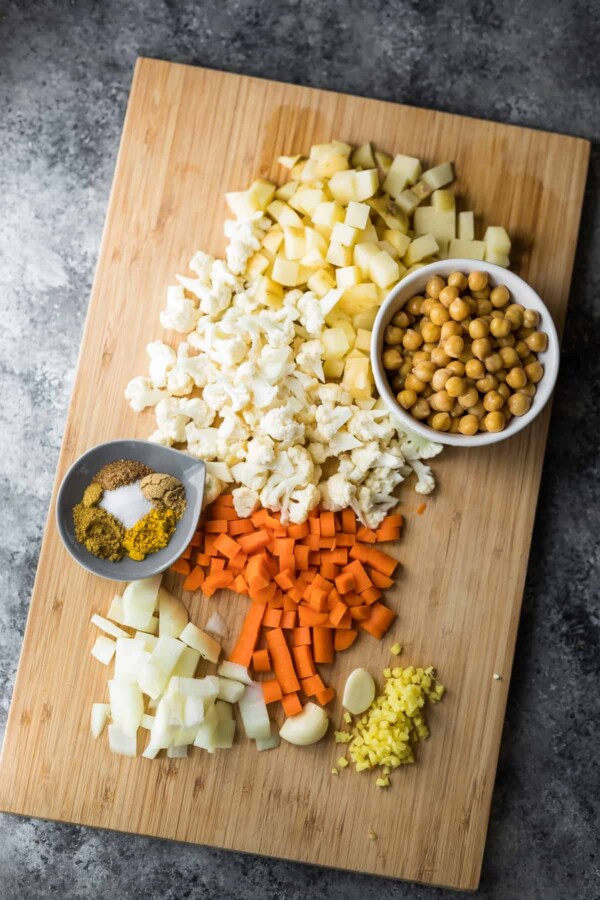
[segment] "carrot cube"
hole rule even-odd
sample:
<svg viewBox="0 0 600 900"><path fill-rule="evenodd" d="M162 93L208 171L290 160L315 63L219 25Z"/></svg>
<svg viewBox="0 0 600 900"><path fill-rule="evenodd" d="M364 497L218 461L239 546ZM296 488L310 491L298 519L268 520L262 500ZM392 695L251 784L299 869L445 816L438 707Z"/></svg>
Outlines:
<svg viewBox="0 0 600 900"><path fill-rule="evenodd" d="M252 663L255 673L267 673L271 671L271 665L268 651L267 649L255 650L252 656Z"/></svg>
<svg viewBox="0 0 600 900"><path fill-rule="evenodd" d="M282 698L282 705L286 716L290 717L298 714L302 712L302 705L297 693L293 691L292 693L284 694Z"/></svg>
<svg viewBox="0 0 600 900"><path fill-rule="evenodd" d="M270 679L272 680L263 681L262 686L265 703L268 704L282 700L282 692L280 684L277 679Z"/></svg>

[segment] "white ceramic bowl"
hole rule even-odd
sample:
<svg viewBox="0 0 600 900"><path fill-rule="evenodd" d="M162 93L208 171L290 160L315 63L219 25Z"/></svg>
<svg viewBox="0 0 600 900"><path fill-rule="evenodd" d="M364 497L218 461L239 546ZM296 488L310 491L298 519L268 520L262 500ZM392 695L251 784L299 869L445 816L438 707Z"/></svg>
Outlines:
<svg viewBox="0 0 600 900"><path fill-rule="evenodd" d="M390 293L382 304L373 327L371 346L371 362L376 385L380 395L393 413L407 428L424 437L446 445L474 447L491 444L511 437L529 425L545 406L553 391L558 373L560 351L557 333L549 311L537 293L521 278L507 269L481 261L465 259L451 259L434 262L416 271L401 281ZM523 417L512 417L503 431L494 433L482 432L469 436L436 431L412 416L399 405L390 386L382 363L383 341L384 331L394 315L412 296L424 293L426 282L435 274L444 278L456 270L468 275L472 271L487 271L492 285L505 284L511 295L511 302L522 304L526 308L537 310L541 315L540 329L548 335L548 349L537 355L545 370L529 410Z"/></svg>

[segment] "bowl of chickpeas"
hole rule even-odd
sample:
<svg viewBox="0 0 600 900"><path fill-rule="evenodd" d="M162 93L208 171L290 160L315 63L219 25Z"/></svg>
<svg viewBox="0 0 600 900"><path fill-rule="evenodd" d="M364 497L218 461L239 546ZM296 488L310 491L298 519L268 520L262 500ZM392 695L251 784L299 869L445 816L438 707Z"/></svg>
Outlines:
<svg viewBox="0 0 600 900"><path fill-rule="evenodd" d="M454 446L479 446L503 440L522 430L539 414L552 394L558 372L559 342L550 313L536 292L516 274L493 264L467 259L434 261L401 280L384 301L374 323L371 350L372 369L380 396L403 425L424 437Z"/></svg>

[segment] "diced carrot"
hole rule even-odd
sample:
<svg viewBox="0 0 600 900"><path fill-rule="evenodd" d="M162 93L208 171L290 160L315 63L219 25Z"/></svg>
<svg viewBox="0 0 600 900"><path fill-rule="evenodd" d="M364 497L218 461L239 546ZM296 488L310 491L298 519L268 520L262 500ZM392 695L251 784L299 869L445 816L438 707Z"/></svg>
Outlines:
<svg viewBox="0 0 600 900"><path fill-rule="evenodd" d="M371 613L371 609L369 605L365 604L363 605L350 608L350 615L353 620L358 621L365 621L369 618Z"/></svg>
<svg viewBox="0 0 600 900"><path fill-rule="evenodd" d="M287 527L287 532L289 537L295 540L299 540L305 537L310 533L310 527L308 521L300 525L296 524L292 524Z"/></svg>
<svg viewBox="0 0 600 900"><path fill-rule="evenodd" d="M310 566L318 567L321 562L321 552L311 551L309 554L309 562Z"/></svg>
<svg viewBox="0 0 600 900"><path fill-rule="evenodd" d="M271 665L268 650L266 649L262 649L260 650L255 650L252 655L252 664L253 668L256 673L267 673L271 671Z"/></svg>
<svg viewBox="0 0 600 900"><path fill-rule="evenodd" d="M399 539L400 535L400 529L396 528L380 528L376 530L376 537L378 542L394 542Z"/></svg>
<svg viewBox="0 0 600 900"><path fill-rule="evenodd" d="M283 595L280 590L276 590L273 596L268 602L269 607L281 610L283 610Z"/></svg>
<svg viewBox="0 0 600 900"><path fill-rule="evenodd" d="M329 615L329 619L331 623L336 627L346 612L348 608L344 602L340 600L335 605L330 611Z"/></svg>
<svg viewBox="0 0 600 900"><path fill-rule="evenodd" d="M316 663L333 663L335 657L332 630L318 626L314 626L313 632L314 659Z"/></svg>
<svg viewBox="0 0 600 900"><path fill-rule="evenodd" d="M289 555L293 554L295 542L293 538L276 538L274 542L275 543L274 556Z"/></svg>
<svg viewBox="0 0 600 900"><path fill-rule="evenodd" d="M193 592L199 589L206 577L204 571L200 566L196 566L189 574L184 582L183 587L184 590Z"/></svg>
<svg viewBox="0 0 600 900"><path fill-rule="evenodd" d="M373 585L364 567L360 561L355 559L345 567L345 572L354 574L356 589L359 593L366 590Z"/></svg>
<svg viewBox="0 0 600 900"><path fill-rule="evenodd" d="M276 584L272 581L266 588L254 589L249 585L249 594L252 599L257 602L267 602L275 599L277 588Z"/></svg>
<svg viewBox="0 0 600 900"><path fill-rule="evenodd" d="M279 573L287 570L295 571L296 566L295 561L295 557L293 553L288 555L283 553L279 558Z"/></svg>
<svg viewBox="0 0 600 900"><path fill-rule="evenodd" d="M236 644L230 656L231 661L243 666L248 667L253 659L253 655L257 642L266 608L266 601L264 602L253 602L249 608Z"/></svg>
<svg viewBox="0 0 600 900"><path fill-rule="evenodd" d="M374 548L357 543L350 549L350 557L374 568L382 574L391 577L398 565L398 561L387 554Z"/></svg>
<svg viewBox="0 0 600 900"><path fill-rule="evenodd" d="M208 597L212 596L218 589L227 587L231 585L233 581L233 577L230 572L222 571L215 571L217 572L212 572L207 576L202 585L202 592Z"/></svg>
<svg viewBox="0 0 600 900"><path fill-rule="evenodd" d="M262 686L265 703L268 704L282 700L282 691L280 683L277 679L270 679L272 680L262 681Z"/></svg>
<svg viewBox="0 0 600 900"><path fill-rule="evenodd" d="M284 609L281 620L281 628L286 630L290 630L294 629L297 623L297 617L298 615L296 610L286 610Z"/></svg>
<svg viewBox="0 0 600 900"><path fill-rule="evenodd" d="M266 636L267 644L269 649L273 668L284 693L290 693L299 690L300 686L295 672L291 655L282 630L279 628L266 632Z"/></svg>
<svg viewBox="0 0 600 900"><path fill-rule="evenodd" d="M188 561L183 559L178 559L169 567L171 571L184 575L188 575L190 571L190 565Z"/></svg>
<svg viewBox="0 0 600 900"><path fill-rule="evenodd" d="M320 521L321 530L320 532L323 538L331 537L335 537L335 520L333 512L327 511L322 511L321 513L320 520L311 520L314 521Z"/></svg>
<svg viewBox="0 0 600 900"><path fill-rule="evenodd" d="M266 520L270 518L269 512L266 508L262 508L252 513L250 518L257 529L262 529L264 526Z"/></svg>
<svg viewBox="0 0 600 900"><path fill-rule="evenodd" d="M215 535L206 534L204 543L205 547L205 553L210 557L217 556L218 552L214 546L216 539Z"/></svg>
<svg viewBox="0 0 600 900"><path fill-rule="evenodd" d="M213 519L215 520L205 521L205 532L212 534L219 534L227 532L227 519Z"/></svg>
<svg viewBox="0 0 600 900"><path fill-rule="evenodd" d="M232 494L228 494L220 494L216 501L214 501L212 505L218 504L220 505L232 507L234 506L234 503Z"/></svg>
<svg viewBox="0 0 600 900"><path fill-rule="evenodd" d="M212 557L205 553L198 553L196 559L196 563L205 567L208 567L210 564L211 558Z"/></svg>
<svg viewBox="0 0 600 900"><path fill-rule="evenodd" d="M239 594L248 594L248 586L244 577L241 573L235 577L234 580L230 586L231 590Z"/></svg>
<svg viewBox="0 0 600 900"><path fill-rule="evenodd" d="M310 608L303 606L299 606L298 611L299 622L300 626L315 626L324 625L328 619L328 613L319 613Z"/></svg>
<svg viewBox="0 0 600 900"><path fill-rule="evenodd" d="M400 514L390 514L384 518L380 526L385 528L389 527L400 528L403 524L403 516Z"/></svg>
<svg viewBox="0 0 600 900"><path fill-rule="evenodd" d="M242 536L237 540L242 550L250 555L258 553L268 544L270 539L267 531L262 529Z"/></svg>
<svg viewBox="0 0 600 900"><path fill-rule="evenodd" d="M295 566L296 570L304 571L308 570L309 564L309 554L310 552L309 547L298 544L297 543L294 550Z"/></svg>
<svg viewBox="0 0 600 900"><path fill-rule="evenodd" d="M302 705L297 693L295 692L283 694L282 701L282 706L287 717L294 716L302 712Z"/></svg>
<svg viewBox="0 0 600 900"><path fill-rule="evenodd" d="M216 505L211 510L210 518L209 516L206 521L225 520L228 522L237 520L238 516L234 508L223 505Z"/></svg>
<svg viewBox="0 0 600 900"><path fill-rule="evenodd" d="M308 697L314 696L319 692L325 689L325 686L321 678L318 674L314 674L301 680L301 687L304 694Z"/></svg>
<svg viewBox="0 0 600 900"><path fill-rule="evenodd" d="M356 631L350 629L348 630L336 630L334 634L334 648L336 652L340 652L350 647L356 639L357 635Z"/></svg>
<svg viewBox="0 0 600 900"><path fill-rule="evenodd" d="M203 536L201 532L195 532L190 541L190 546L197 547L201 547L202 543Z"/></svg>
<svg viewBox="0 0 600 900"><path fill-rule="evenodd" d="M291 569L287 569L275 575L275 580L279 586L282 590L286 591L294 587L295 582L293 570Z"/></svg>
<svg viewBox="0 0 600 900"><path fill-rule="evenodd" d="M329 687L324 690L316 692L316 700L321 706L325 706L329 703L335 698L336 694L335 690L331 687Z"/></svg>
<svg viewBox="0 0 600 900"><path fill-rule="evenodd" d="M335 580L335 585L338 592L342 595L347 594L348 592L356 590L356 580L353 572L343 571Z"/></svg>
<svg viewBox="0 0 600 900"><path fill-rule="evenodd" d="M221 554L231 560L236 557L239 552L243 552L236 540L235 540L226 533L221 533L215 541L214 546Z"/></svg>
<svg viewBox="0 0 600 900"><path fill-rule="evenodd" d="M427 505L427 504L423 502L416 508L416 513L419 515L423 515L426 509Z"/></svg>
<svg viewBox="0 0 600 900"><path fill-rule="evenodd" d="M228 533L233 536L251 533L255 530L252 522L248 519L239 519L241 520L231 521L228 524Z"/></svg>
<svg viewBox="0 0 600 900"><path fill-rule="evenodd" d="M280 624L282 615L282 611L278 609L268 608L265 612L263 619L263 623L264 627L272 628L276 628L280 627Z"/></svg>
<svg viewBox="0 0 600 900"><path fill-rule="evenodd" d="M320 536L321 534L321 522L320 518L314 517L316 518L309 518L308 523L309 521L309 529L311 535Z"/></svg>
<svg viewBox="0 0 600 900"><path fill-rule="evenodd" d="M352 607L362 605L364 601L360 594L356 593L354 590L343 595L343 599L347 606Z"/></svg>
<svg viewBox="0 0 600 900"><path fill-rule="evenodd" d="M297 612L297 602L294 601L293 598L289 597L287 593L283 593L283 609L286 611L292 611Z"/></svg>
<svg viewBox="0 0 600 900"><path fill-rule="evenodd" d="M369 619L359 623L360 627L378 639L381 639L396 618L396 614L381 603L376 602L370 607L371 611Z"/></svg>
<svg viewBox="0 0 600 900"><path fill-rule="evenodd" d="M183 559L191 559L192 553L192 549L191 545L188 545L181 554L180 558Z"/></svg>
<svg viewBox="0 0 600 900"><path fill-rule="evenodd" d="M302 542L308 546L311 552L318 552L320 549L320 535L312 533Z"/></svg>
<svg viewBox="0 0 600 900"><path fill-rule="evenodd" d="M373 586L361 592L361 596L366 604L371 604L379 600L382 596L382 591Z"/></svg>
<svg viewBox="0 0 600 900"><path fill-rule="evenodd" d="M310 646L304 645L293 647L293 655L297 674L301 680L316 674L316 668L314 662L313 655Z"/></svg>
<svg viewBox="0 0 600 900"><path fill-rule="evenodd" d="M376 532L372 530L363 526L358 529L356 536L358 541L369 543L375 543L377 540Z"/></svg>
<svg viewBox="0 0 600 900"><path fill-rule="evenodd" d="M210 564L210 574L223 571L225 568L226 562L223 558L213 557L212 556Z"/></svg>
<svg viewBox="0 0 600 900"><path fill-rule="evenodd" d="M338 533L336 536L336 548L343 548L352 547L356 542L356 535L354 534Z"/></svg>
<svg viewBox="0 0 600 900"><path fill-rule="evenodd" d="M295 602L297 603L301 601L303 590L302 592L302 587L297 584L297 585L287 591L287 596Z"/></svg>
<svg viewBox="0 0 600 900"><path fill-rule="evenodd" d="M342 531L348 534L356 534L356 516L353 510L349 508L343 510L341 514L342 524Z"/></svg>
<svg viewBox="0 0 600 900"><path fill-rule="evenodd" d="M352 620L350 610L349 608L337 625L337 629L348 629L352 627Z"/></svg>
<svg viewBox="0 0 600 900"><path fill-rule="evenodd" d="M242 550L228 563L228 568L233 571L242 572L245 568L247 563L248 557Z"/></svg>
<svg viewBox="0 0 600 900"><path fill-rule="evenodd" d="M250 589L254 590L267 587L271 582L271 577L269 572L266 568L264 559L258 555L253 555L248 560L246 570L246 576Z"/></svg>
<svg viewBox="0 0 600 900"><path fill-rule="evenodd" d="M312 639L309 627L303 626L305 627L298 627L294 628L292 636L292 643L294 647L305 645L312 645Z"/></svg>
<svg viewBox="0 0 600 900"><path fill-rule="evenodd" d="M319 570L319 574L324 578L331 581L335 580L339 573L340 567L332 563L322 562Z"/></svg>
<svg viewBox="0 0 600 900"><path fill-rule="evenodd" d="M385 589L391 587L394 583L393 579L383 575L375 569L368 567L367 572L372 581L374 586L381 589Z"/></svg>

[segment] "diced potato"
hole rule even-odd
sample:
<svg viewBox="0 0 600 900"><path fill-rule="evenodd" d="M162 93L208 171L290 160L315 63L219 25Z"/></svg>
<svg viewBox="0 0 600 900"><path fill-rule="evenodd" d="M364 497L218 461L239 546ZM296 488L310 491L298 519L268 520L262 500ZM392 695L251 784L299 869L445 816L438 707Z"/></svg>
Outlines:
<svg viewBox="0 0 600 900"><path fill-rule="evenodd" d="M326 317L330 316L334 317L332 321L328 321L328 324L335 325L335 313L333 312L339 303L343 295L344 291L338 288L333 288L327 292L327 293L321 300L321 309Z"/></svg>
<svg viewBox="0 0 600 900"><path fill-rule="evenodd" d="M500 266L507 268L510 266L510 260L509 255L486 249L484 258L488 262Z"/></svg>
<svg viewBox="0 0 600 900"><path fill-rule="evenodd" d="M353 259L353 252L352 248L343 245L335 241L330 242L326 257L327 262L339 267L343 267L352 265Z"/></svg>
<svg viewBox="0 0 600 900"><path fill-rule="evenodd" d="M401 231L403 233L408 233L409 227L408 216L401 210L396 205L390 198L385 196L369 200L369 204L381 217L385 223L388 229Z"/></svg>
<svg viewBox="0 0 600 900"><path fill-rule="evenodd" d="M277 308L281 305L283 298L283 288L273 280L265 275L261 275L255 282L255 296L258 302L273 308Z"/></svg>
<svg viewBox="0 0 600 900"><path fill-rule="evenodd" d="M368 350L366 353L358 348L354 347L349 352L346 357L346 359L363 358L367 358L368 354Z"/></svg>
<svg viewBox="0 0 600 900"><path fill-rule="evenodd" d="M309 152L309 159L317 161L333 152L339 152L334 143L330 142L326 143L323 143L312 145Z"/></svg>
<svg viewBox="0 0 600 900"><path fill-rule="evenodd" d="M376 242L361 242L354 247L353 256L354 263L360 270L363 278L369 277L370 269L370 261L380 250Z"/></svg>
<svg viewBox="0 0 600 900"><path fill-rule="evenodd" d="M286 202L291 198L298 188L299 182L294 180L292 180L282 185L276 190L275 195L276 198Z"/></svg>
<svg viewBox="0 0 600 900"><path fill-rule="evenodd" d="M339 309L350 316L354 316L363 311L379 305L380 300L377 286L371 282L367 282L355 286L346 290L343 295L339 303Z"/></svg>
<svg viewBox="0 0 600 900"><path fill-rule="evenodd" d="M442 238L447 240L452 239L456 236L456 219L454 210L443 211L437 209L432 206L424 206L415 210L413 222L414 230L417 235L431 234L437 239Z"/></svg>
<svg viewBox="0 0 600 900"><path fill-rule="evenodd" d="M404 257L404 263L409 267L427 257L437 254L439 250L439 246L432 234L427 234L413 240L409 246Z"/></svg>
<svg viewBox="0 0 600 900"><path fill-rule="evenodd" d="M482 260L484 259L485 245L483 241L465 240L455 239L450 241L448 253L450 258L464 258Z"/></svg>
<svg viewBox="0 0 600 900"><path fill-rule="evenodd" d="M396 251L396 255L399 257L403 257L410 243L410 238L405 234L399 231L390 229L385 229L382 234L383 240L394 247Z"/></svg>
<svg viewBox="0 0 600 900"><path fill-rule="evenodd" d="M283 167L291 170L302 157L299 154L294 156L282 156L278 157L278 163Z"/></svg>
<svg viewBox="0 0 600 900"><path fill-rule="evenodd" d="M332 145L341 153L343 153L348 159L354 147L346 142L335 139L332 141Z"/></svg>
<svg viewBox="0 0 600 900"><path fill-rule="evenodd" d="M497 254L510 254L511 246L511 241L509 235L503 227L499 226L491 226L486 229L484 236L484 240L486 247L486 251Z"/></svg>
<svg viewBox="0 0 600 900"><path fill-rule="evenodd" d="M370 208L368 204L359 203L355 201L350 201L346 210L344 223L352 228L362 230L366 228L369 222Z"/></svg>
<svg viewBox="0 0 600 900"><path fill-rule="evenodd" d="M305 228L305 238L307 251L314 249L316 249L325 256L328 246L328 241L318 232L312 227L309 226Z"/></svg>
<svg viewBox="0 0 600 900"><path fill-rule="evenodd" d="M421 180L414 185L412 189L414 193L421 201L427 198L432 193L432 189L425 181Z"/></svg>
<svg viewBox="0 0 600 900"><path fill-rule="evenodd" d="M408 268L406 274L410 274L418 270L423 268L426 264L427 263L421 262L412 265Z"/></svg>
<svg viewBox="0 0 600 900"><path fill-rule="evenodd" d="M458 238L462 240L474 240L474 213L471 211L467 211L458 213Z"/></svg>
<svg viewBox="0 0 600 900"><path fill-rule="evenodd" d="M367 224L366 228L361 231L359 240L362 242L376 242L379 237L375 226L370 220Z"/></svg>
<svg viewBox="0 0 600 900"><path fill-rule="evenodd" d="M268 269L270 262L269 258L262 253L256 252L248 261L246 268L246 272L250 279L254 280Z"/></svg>
<svg viewBox="0 0 600 900"><path fill-rule="evenodd" d="M328 360L324 360L323 365L323 370L324 374L327 379L339 379L342 377L344 369L344 360L330 359Z"/></svg>
<svg viewBox="0 0 600 900"><path fill-rule="evenodd" d="M314 211L319 204L327 201L327 196L323 190L316 188L312 188L305 185L301 185L298 189L289 199L289 205L296 210L312 218Z"/></svg>
<svg viewBox="0 0 600 900"><path fill-rule="evenodd" d="M353 183L354 189L352 199L357 202L361 202L370 198L379 190L379 179L377 169L373 168L354 173Z"/></svg>
<svg viewBox="0 0 600 900"><path fill-rule="evenodd" d="M302 227L302 221L296 212L286 203L280 200L275 200L267 207L267 211L271 217L283 227L287 226L292 227Z"/></svg>
<svg viewBox="0 0 600 900"><path fill-rule="evenodd" d="M382 151L375 151L375 159L377 167L379 171L380 181L384 181L391 167L393 161L393 157L387 153Z"/></svg>
<svg viewBox="0 0 600 900"><path fill-rule="evenodd" d="M276 254L284 239L283 229L278 225L274 225L266 232L261 242L262 246L267 250L274 255Z"/></svg>
<svg viewBox="0 0 600 900"><path fill-rule="evenodd" d="M350 226L344 223L336 223L333 228L331 236L331 241L336 242L346 247L353 247L357 241L360 233L357 229Z"/></svg>
<svg viewBox="0 0 600 900"><path fill-rule="evenodd" d="M345 208L352 199L356 200L354 176L356 173L354 169L335 173L329 182L329 189L334 199Z"/></svg>
<svg viewBox="0 0 600 900"><path fill-rule="evenodd" d="M360 269L356 266L349 266L336 269L336 279L337 287L343 290L350 288L360 283L362 279Z"/></svg>
<svg viewBox="0 0 600 900"><path fill-rule="evenodd" d="M419 197L411 189L403 190L396 199L397 206L405 213L409 216L415 211L421 201Z"/></svg>
<svg viewBox="0 0 600 900"><path fill-rule="evenodd" d="M322 234L321 227L328 230L327 236L329 236L334 226L338 222L343 222L345 217L345 212L341 205L335 201L329 201L318 204L312 215L312 221L318 233Z"/></svg>
<svg viewBox="0 0 600 900"><path fill-rule="evenodd" d="M398 263L384 250L379 250L377 254L373 255L370 261L369 268L369 273L372 280L377 286L383 288L388 286L393 282L399 280L399 270Z"/></svg>
<svg viewBox="0 0 600 900"><path fill-rule="evenodd" d="M323 255L318 249L315 248L311 250L301 258L300 263L304 268L312 270L318 270L327 264L326 258Z"/></svg>
<svg viewBox="0 0 600 900"><path fill-rule="evenodd" d="M319 177L331 178L335 173L346 170L350 168L347 157L336 150L333 150L320 158L316 163L316 172Z"/></svg>
<svg viewBox="0 0 600 900"><path fill-rule="evenodd" d="M377 242L380 249L386 251L393 259L397 260L399 255L397 250L395 246L383 239L381 239Z"/></svg>
<svg viewBox="0 0 600 900"><path fill-rule="evenodd" d="M352 166L356 168L368 169L376 167L376 161L373 153L373 149L371 143L365 143L356 148L352 153L350 158Z"/></svg>
<svg viewBox="0 0 600 900"><path fill-rule="evenodd" d="M276 190L276 185L268 180L262 179L258 179L250 185L248 192L249 195L256 204L259 210L265 211L274 198Z"/></svg>
<svg viewBox="0 0 600 900"><path fill-rule="evenodd" d="M306 244L305 240L304 227L297 228L284 227L284 253L286 258L290 260L296 260L302 258L306 252Z"/></svg>
<svg viewBox="0 0 600 900"><path fill-rule="evenodd" d="M433 208L439 211L444 212L450 211L454 212L456 207L456 202L454 193L449 190L437 190L432 193L431 198Z"/></svg>
<svg viewBox="0 0 600 900"><path fill-rule="evenodd" d="M317 297L321 298L325 296L330 289L334 288L336 284L336 280L332 268L324 267L311 275L308 279L307 286Z"/></svg>
<svg viewBox="0 0 600 900"><path fill-rule="evenodd" d="M250 195L249 191L242 191L238 192L229 192L224 195L228 206L235 216L239 219L248 218L260 209L255 198Z"/></svg>
<svg viewBox="0 0 600 900"><path fill-rule="evenodd" d="M366 356L361 358L350 358L346 360L344 370L342 382L354 399L367 399L372 396L373 384L369 360Z"/></svg>
<svg viewBox="0 0 600 900"><path fill-rule="evenodd" d="M308 182L318 177L317 162L318 161L309 159L303 164L302 170L300 174L300 178L301 182Z"/></svg>
<svg viewBox="0 0 600 900"><path fill-rule="evenodd" d="M428 170L421 175L421 180L430 186L432 190L436 190L450 183L454 180L454 173L452 163L446 162Z"/></svg>
<svg viewBox="0 0 600 900"><path fill-rule="evenodd" d="M438 237L435 239L439 246L439 251L437 255L440 259L445 259L449 258L449 251L450 239Z"/></svg>
<svg viewBox="0 0 600 900"><path fill-rule="evenodd" d="M350 349L350 345L346 333L342 327L326 328L321 335L322 353L324 359L341 359L346 356Z"/></svg>
<svg viewBox="0 0 600 900"><path fill-rule="evenodd" d="M371 340L372 334L371 330L367 330L362 328L358 328L355 341L354 348L361 351L368 353L370 352Z"/></svg>
<svg viewBox="0 0 600 900"><path fill-rule="evenodd" d="M292 179L298 180L301 179L303 172L307 162L306 158L300 156L297 160L292 167L290 172Z"/></svg>
<svg viewBox="0 0 600 900"><path fill-rule="evenodd" d="M420 160L400 154L395 156L382 188L394 198L398 197L406 187L415 184L419 178L422 169Z"/></svg>
<svg viewBox="0 0 600 900"><path fill-rule="evenodd" d="M359 329L368 331L372 330L378 311L378 306L374 306L369 309L362 311L353 316L352 323L358 333Z"/></svg>

